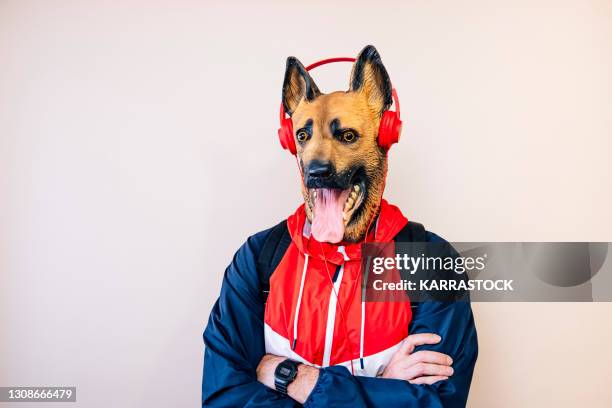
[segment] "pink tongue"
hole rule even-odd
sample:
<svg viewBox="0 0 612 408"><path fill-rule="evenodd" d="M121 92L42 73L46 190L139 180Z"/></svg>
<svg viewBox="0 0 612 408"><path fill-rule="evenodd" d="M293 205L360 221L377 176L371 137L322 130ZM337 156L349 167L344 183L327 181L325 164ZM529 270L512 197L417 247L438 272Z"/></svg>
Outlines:
<svg viewBox="0 0 612 408"><path fill-rule="evenodd" d="M311 232L317 241L322 242L338 243L343 240L344 233L343 208L351 189L344 190L336 189L317 189L316 199L315 199L313 219Z"/></svg>

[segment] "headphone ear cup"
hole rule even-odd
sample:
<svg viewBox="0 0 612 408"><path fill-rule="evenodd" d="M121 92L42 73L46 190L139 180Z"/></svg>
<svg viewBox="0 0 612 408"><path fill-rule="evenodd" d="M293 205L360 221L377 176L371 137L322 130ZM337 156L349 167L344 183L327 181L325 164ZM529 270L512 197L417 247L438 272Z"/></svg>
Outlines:
<svg viewBox="0 0 612 408"><path fill-rule="evenodd" d="M387 151L391 148L391 146L399 141L402 128L402 122L397 112L391 111L385 111L381 119L379 128L378 143L380 147Z"/></svg>
<svg viewBox="0 0 612 408"><path fill-rule="evenodd" d="M282 147L287 150L293 155L296 155L297 151L295 140L293 134L293 126L291 118L283 118L281 122L281 126L278 130L279 141L280 141Z"/></svg>

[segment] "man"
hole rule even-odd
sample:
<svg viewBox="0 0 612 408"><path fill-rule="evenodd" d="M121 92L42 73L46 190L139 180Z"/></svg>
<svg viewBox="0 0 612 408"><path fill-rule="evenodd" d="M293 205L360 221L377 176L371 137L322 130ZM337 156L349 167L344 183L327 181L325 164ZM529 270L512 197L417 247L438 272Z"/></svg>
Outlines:
<svg viewBox="0 0 612 408"><path fill-rule="evenodd" d="M477 354L477 338L469 301L368 302L363 294L362 243L416 242L437 243L452 249L443 239L405 218L399 209L382 199L386 178L388 149L398 140L401 129L400 113L389 110L395 94L376 48L368 45L359 55L354 63L348 92L321 93L305 67L295 57L288 58L283 89L283 109L291 118L281 118L280 143L297 157L302 179L303 205L292 215L275 227L254 235L239 249L225 274L220 296L212 311L204 336L205 350L203 389L203 406L303 406L316 407L343 406L360 407L387 406L454 407L465 406Z"/></svg>

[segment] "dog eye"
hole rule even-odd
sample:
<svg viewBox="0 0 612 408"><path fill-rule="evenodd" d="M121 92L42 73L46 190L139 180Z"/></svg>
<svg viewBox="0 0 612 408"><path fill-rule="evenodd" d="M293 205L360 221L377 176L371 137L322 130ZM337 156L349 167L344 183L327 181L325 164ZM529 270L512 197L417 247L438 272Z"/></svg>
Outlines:
<svg viewBox="0 0 612 408"><path fill-rule="evenodd" d="M309 135L308 134L306 131L299 131L296 136L298 141L301 143L307 140Z"/></svg>
<svg viewBox="0 0 612 408"><path fill-rule="evenodd" d="M345 142L349 143L354 141L356 136L355 137L355 133L352 131L345 131L342 135L342 140Z"/></svg>

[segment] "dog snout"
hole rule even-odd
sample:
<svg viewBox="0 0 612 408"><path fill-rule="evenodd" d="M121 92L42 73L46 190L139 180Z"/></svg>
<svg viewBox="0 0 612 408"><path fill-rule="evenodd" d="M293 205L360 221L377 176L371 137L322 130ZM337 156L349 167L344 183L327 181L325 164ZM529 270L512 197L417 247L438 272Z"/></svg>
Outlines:
<svg viewBox="0 0 612 408"><path fill-rule="evenodd" d="M333 165L330 161L313 160L306 166L304 174L306 185L310 188L332 187L333 183L335 186L334 174L335 176L335 170Z"/></svg>
<svg viewBox="0 0 612 408"><path fill-rule="evenodd" d="M317 160L312 160L308 166L308 172L307 170L308 177L319 178L330 178L333 174L333 167L331 163Z"/></svg>

